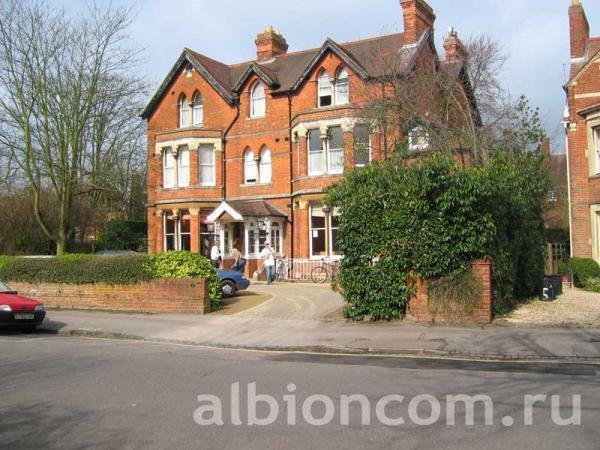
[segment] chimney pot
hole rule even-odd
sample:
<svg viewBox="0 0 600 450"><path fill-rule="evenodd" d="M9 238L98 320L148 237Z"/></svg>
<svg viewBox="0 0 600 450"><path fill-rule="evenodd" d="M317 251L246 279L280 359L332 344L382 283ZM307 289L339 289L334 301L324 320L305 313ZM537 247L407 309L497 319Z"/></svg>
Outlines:
<svg viewBox="0 0 600 450"><path fill-rule="evenodd" d="M286 40L280 32L271 25L257 35L255 42L257 49L257 60L259 63L269 61L280 55L286 54L289 47Z"/></svg>

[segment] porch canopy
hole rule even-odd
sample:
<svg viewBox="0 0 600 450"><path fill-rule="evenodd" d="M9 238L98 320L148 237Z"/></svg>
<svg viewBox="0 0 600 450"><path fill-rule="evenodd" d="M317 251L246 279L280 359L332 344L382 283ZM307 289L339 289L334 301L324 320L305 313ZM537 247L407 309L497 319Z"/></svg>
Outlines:
<svg viewBox="0 0 600 450"><path fill-rule="evenodd" d="M222 202L207 218L207 222L215 224L215 232L218 237L222 254L226 256L230 255L231 250L235 247L243 251L247 258L258 258L266 242L270 241L273 250L282 255L284 247L285 226L288 214L266 201L258 200L256 201L238 201Z"/></svg>
<svg viewBox="0 0 600 450"><path fill-rule="evenodd" d="M247 219L254 218L269 218L273 217L282 218L287 218L287 214L268 202L259 200L257 201L237 201L223 202L207 217L207 221L212 223L219 222L243 222Z"/></svg>

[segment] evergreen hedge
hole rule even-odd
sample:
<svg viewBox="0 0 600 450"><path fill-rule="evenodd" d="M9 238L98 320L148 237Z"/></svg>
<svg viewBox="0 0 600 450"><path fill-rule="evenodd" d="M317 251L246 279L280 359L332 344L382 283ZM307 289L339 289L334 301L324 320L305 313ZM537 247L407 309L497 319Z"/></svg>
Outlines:
<svg viewBox="0 0 600 450"><path fill-rule="evenodd" d="M204 278L208 280L209 288L209 297L213 308L220 308L221 300L220 282L215 269L205 257L187 252L169 252L155 255L130 255L111 257L105 257L82 254L72 254L50 258L40 258L0 257L0 280L33 283L95 284L100 283L115 285L129 285L161 278Z"/></svg>
<svg viewBox="0 0 600 450"><path fill-rule="evenodd" d="M547 174L540 163L541 155L533 153L511 158L502 153L496 153L487 165L460 169L453 160L442 155L411 162L394 159L352 172L329 190L326 203L341 209L338 243L344 257L340 274L341 290L348 304L345 316L354 319L388 320L404 316L416 278L421 277L431 281L443 278L463 279L473 260L487 257L493 259L494 308L496 313L506 312L520 299L536 295L543 275L546 250L543 211L548 187Z"/></svg>

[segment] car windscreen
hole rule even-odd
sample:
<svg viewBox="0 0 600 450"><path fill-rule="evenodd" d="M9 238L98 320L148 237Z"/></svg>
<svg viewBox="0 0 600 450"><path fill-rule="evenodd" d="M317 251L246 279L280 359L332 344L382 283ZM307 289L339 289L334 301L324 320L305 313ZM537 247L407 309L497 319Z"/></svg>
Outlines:
<svg viewBox="0 0 600 450"><path fill-rule="evenodd" d="M0 283L0 293L9 293L13 292L8 286L1 282Z"/></svg>

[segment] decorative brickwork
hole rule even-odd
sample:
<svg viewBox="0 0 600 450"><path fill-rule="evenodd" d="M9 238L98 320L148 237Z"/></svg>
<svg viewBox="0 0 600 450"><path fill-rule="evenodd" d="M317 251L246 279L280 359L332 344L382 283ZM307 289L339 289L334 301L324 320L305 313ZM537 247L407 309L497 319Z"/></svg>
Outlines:
<svg viewBox="0 0 600 450"><path fill-rule="evenodd" d="M167 279L132 285L116 286L103 284L85 285L61 284L35 284L16 282L9 282L10 287L23 296L35 299L41 302L48 308L99 310L145 313L180 313L205 314L211 312L206 280L184 279Z"/></svg>

